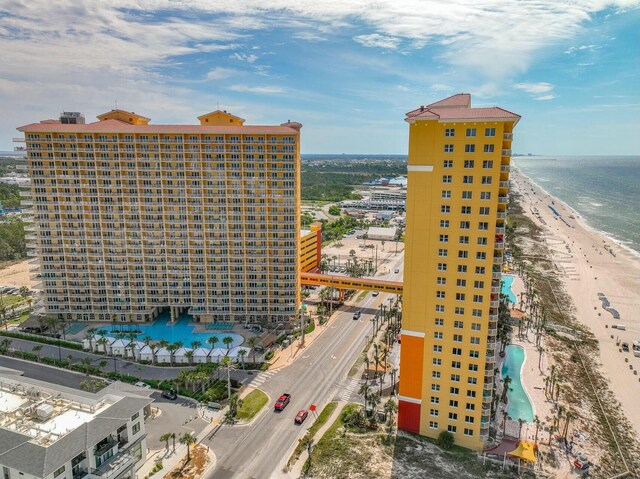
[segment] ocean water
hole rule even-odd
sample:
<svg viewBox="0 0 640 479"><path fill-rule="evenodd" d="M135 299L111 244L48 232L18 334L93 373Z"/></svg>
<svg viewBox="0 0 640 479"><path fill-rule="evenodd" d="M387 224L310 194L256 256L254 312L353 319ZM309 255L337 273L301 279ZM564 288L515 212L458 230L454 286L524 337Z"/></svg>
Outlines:
<svg viewBox="0 0 640 479"><path fill-rule="evenodd" d="M567 204L581 216L589 226L604 233L617 243L630 249L640 256L640 156L571 156L569 157L516 157L511 161L520 171L549 193Z"/></svg>

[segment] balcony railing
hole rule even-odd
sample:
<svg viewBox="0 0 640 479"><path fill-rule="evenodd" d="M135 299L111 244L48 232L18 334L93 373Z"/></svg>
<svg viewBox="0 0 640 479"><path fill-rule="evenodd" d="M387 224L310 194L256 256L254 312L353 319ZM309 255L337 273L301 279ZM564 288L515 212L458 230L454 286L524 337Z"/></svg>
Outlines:
<svg viewBox="0 0 640 479"><path fill-rule="evenodd" d="M502 172L509 172L510 170L510 166L508 165L501 165L500 170Z"/></svg>
<svg viewBox="0 0 640 479"><path fill-rule="evenodd" d="M502 156L511 156L512 152L512 150L510 149L503 149L502 152Z"/></svg>
<svg viewBox="0 0 640 479"><path fill-rule="evenodd" d="M506 204L508 203L508 199L507 196L499 196L498 199L498 203L501 204Z"/></svg>
<svg viewBox="0 0 640 479"><path fill-rule="evenodd" d="M506 140L512 140L513 138L513 134L511 133L504 133L503 135L503 139Z"/></svg>

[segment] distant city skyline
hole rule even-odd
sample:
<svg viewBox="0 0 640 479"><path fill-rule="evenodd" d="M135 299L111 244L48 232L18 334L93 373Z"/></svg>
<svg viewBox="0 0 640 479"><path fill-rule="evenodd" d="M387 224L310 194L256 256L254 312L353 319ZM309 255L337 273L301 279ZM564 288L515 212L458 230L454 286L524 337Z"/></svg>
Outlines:
<svg viewBox="0 0 640 479"><path fill-rule="evenodd" d="M0 0L0 49L3 59L0 65L0 150L12 150L17 126L58 116L61 111L82 111L89 122L105 110L117 107L146 113L154 123L193 123L196 117L221 107L253 124L277 124L289 120L304 123L302 154L406 154L408 138L403 114L419 106L458 92L472 93L475 107L500 105L524 116L514 140L513 151L543 155L630 155L640 153L640 4L640 0L589 1L561 4L551 0L512 2L458 0L443 6L434 1L383 1L371 5L365 2L326 0L295 2L291 0L247 0L242 2L194 0L187 2L169 0L66 3L35 0L18 6L7 0Z"/></svg>

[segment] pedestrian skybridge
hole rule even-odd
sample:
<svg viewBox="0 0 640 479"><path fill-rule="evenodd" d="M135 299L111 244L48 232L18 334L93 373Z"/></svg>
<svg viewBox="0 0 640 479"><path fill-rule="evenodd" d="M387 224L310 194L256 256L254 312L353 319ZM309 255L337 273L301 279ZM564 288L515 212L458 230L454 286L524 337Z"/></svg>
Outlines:
<svg viewBox="0 0 640 479"><path fill-rule="evenodd" d="M350 289L372 291L376 291L396 294L401 295L403 292L403 283L401 282L380 280L364 278L353 278L345 276L335 275L330 275L317 273L301 272L301 283L304 285L317 285L328 286L340 289Z"/></svg>

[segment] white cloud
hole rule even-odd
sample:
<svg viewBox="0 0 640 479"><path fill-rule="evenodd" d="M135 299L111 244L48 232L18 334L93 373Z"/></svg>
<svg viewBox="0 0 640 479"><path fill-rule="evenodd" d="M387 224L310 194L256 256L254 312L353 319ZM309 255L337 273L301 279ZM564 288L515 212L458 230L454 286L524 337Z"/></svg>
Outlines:
<svg viewBox="0 0 640 479"><path fill-rule="evenodd" d="M551 94L546 94L548 95L544 95L536 97L533 99L540 101L547 101L556 98L555 95Z"/></svg>
<svg viewBox="0 0 640 479"><path fill-rule="evenodd" d="M541 82L539 83L518 83L514 85L514 88L525 91L525 92L533 94L537 94L546 93L551 91L555 88L552 84L545 82Z"/></svg>
<svg viewBox="0 0 640 479"><path fill-rule="evenodd" d="M455 89L453 86L446 84L439 83L435 83L430 86L430 89L435 92L450 92L454 90Z"/></svg>
<svg viewBox="0 0 640 479"><path fill-rule="evenodd" d="M284 89L274 86L258 86L236 85L232 85L228 87L229 90L237 92L243 92L263 94L276 94L283 93Z"/></svg>
<svg viewBox="0 0 640 479"><path fill-rule="evenodd" d="M206 76L207 80L219 80L226 79L233 76L238 75L239 72L237 70L230 68L216 67L208 72Z"/></svg>
<svg viewBox="0 0 640 479"><path fill-rule="evenodd" d="M587 45L573 46L567 49L564 53L567 54L572 54L576 52L577 51L582 51L587 50L592 51L598 48L598 45L592 44Z"/></svg>
<svg viewBox="0 0 640 479"><path fill-rule="evenodd" d="M258 59L258 55L252 54L248 55L235 52L230 57L230 58L248 62L249 63L253 63Z"/></svg>
<svg viewBox="0 0 640 479"><path fill-rule="evenodd" d="M292 37L301 40L312 42L323 42L328 39L316 33L309 31L301 31L293 34Z"/></svg>
<svg viewBox="0 0 640 479"><path fill-rule="evenodd" d="M359 43L366 47L374 47L390 49L396 49L400 42L399 38L382 35L375 33L373 34L355 36L354 39L357 43Z"/></svg>

